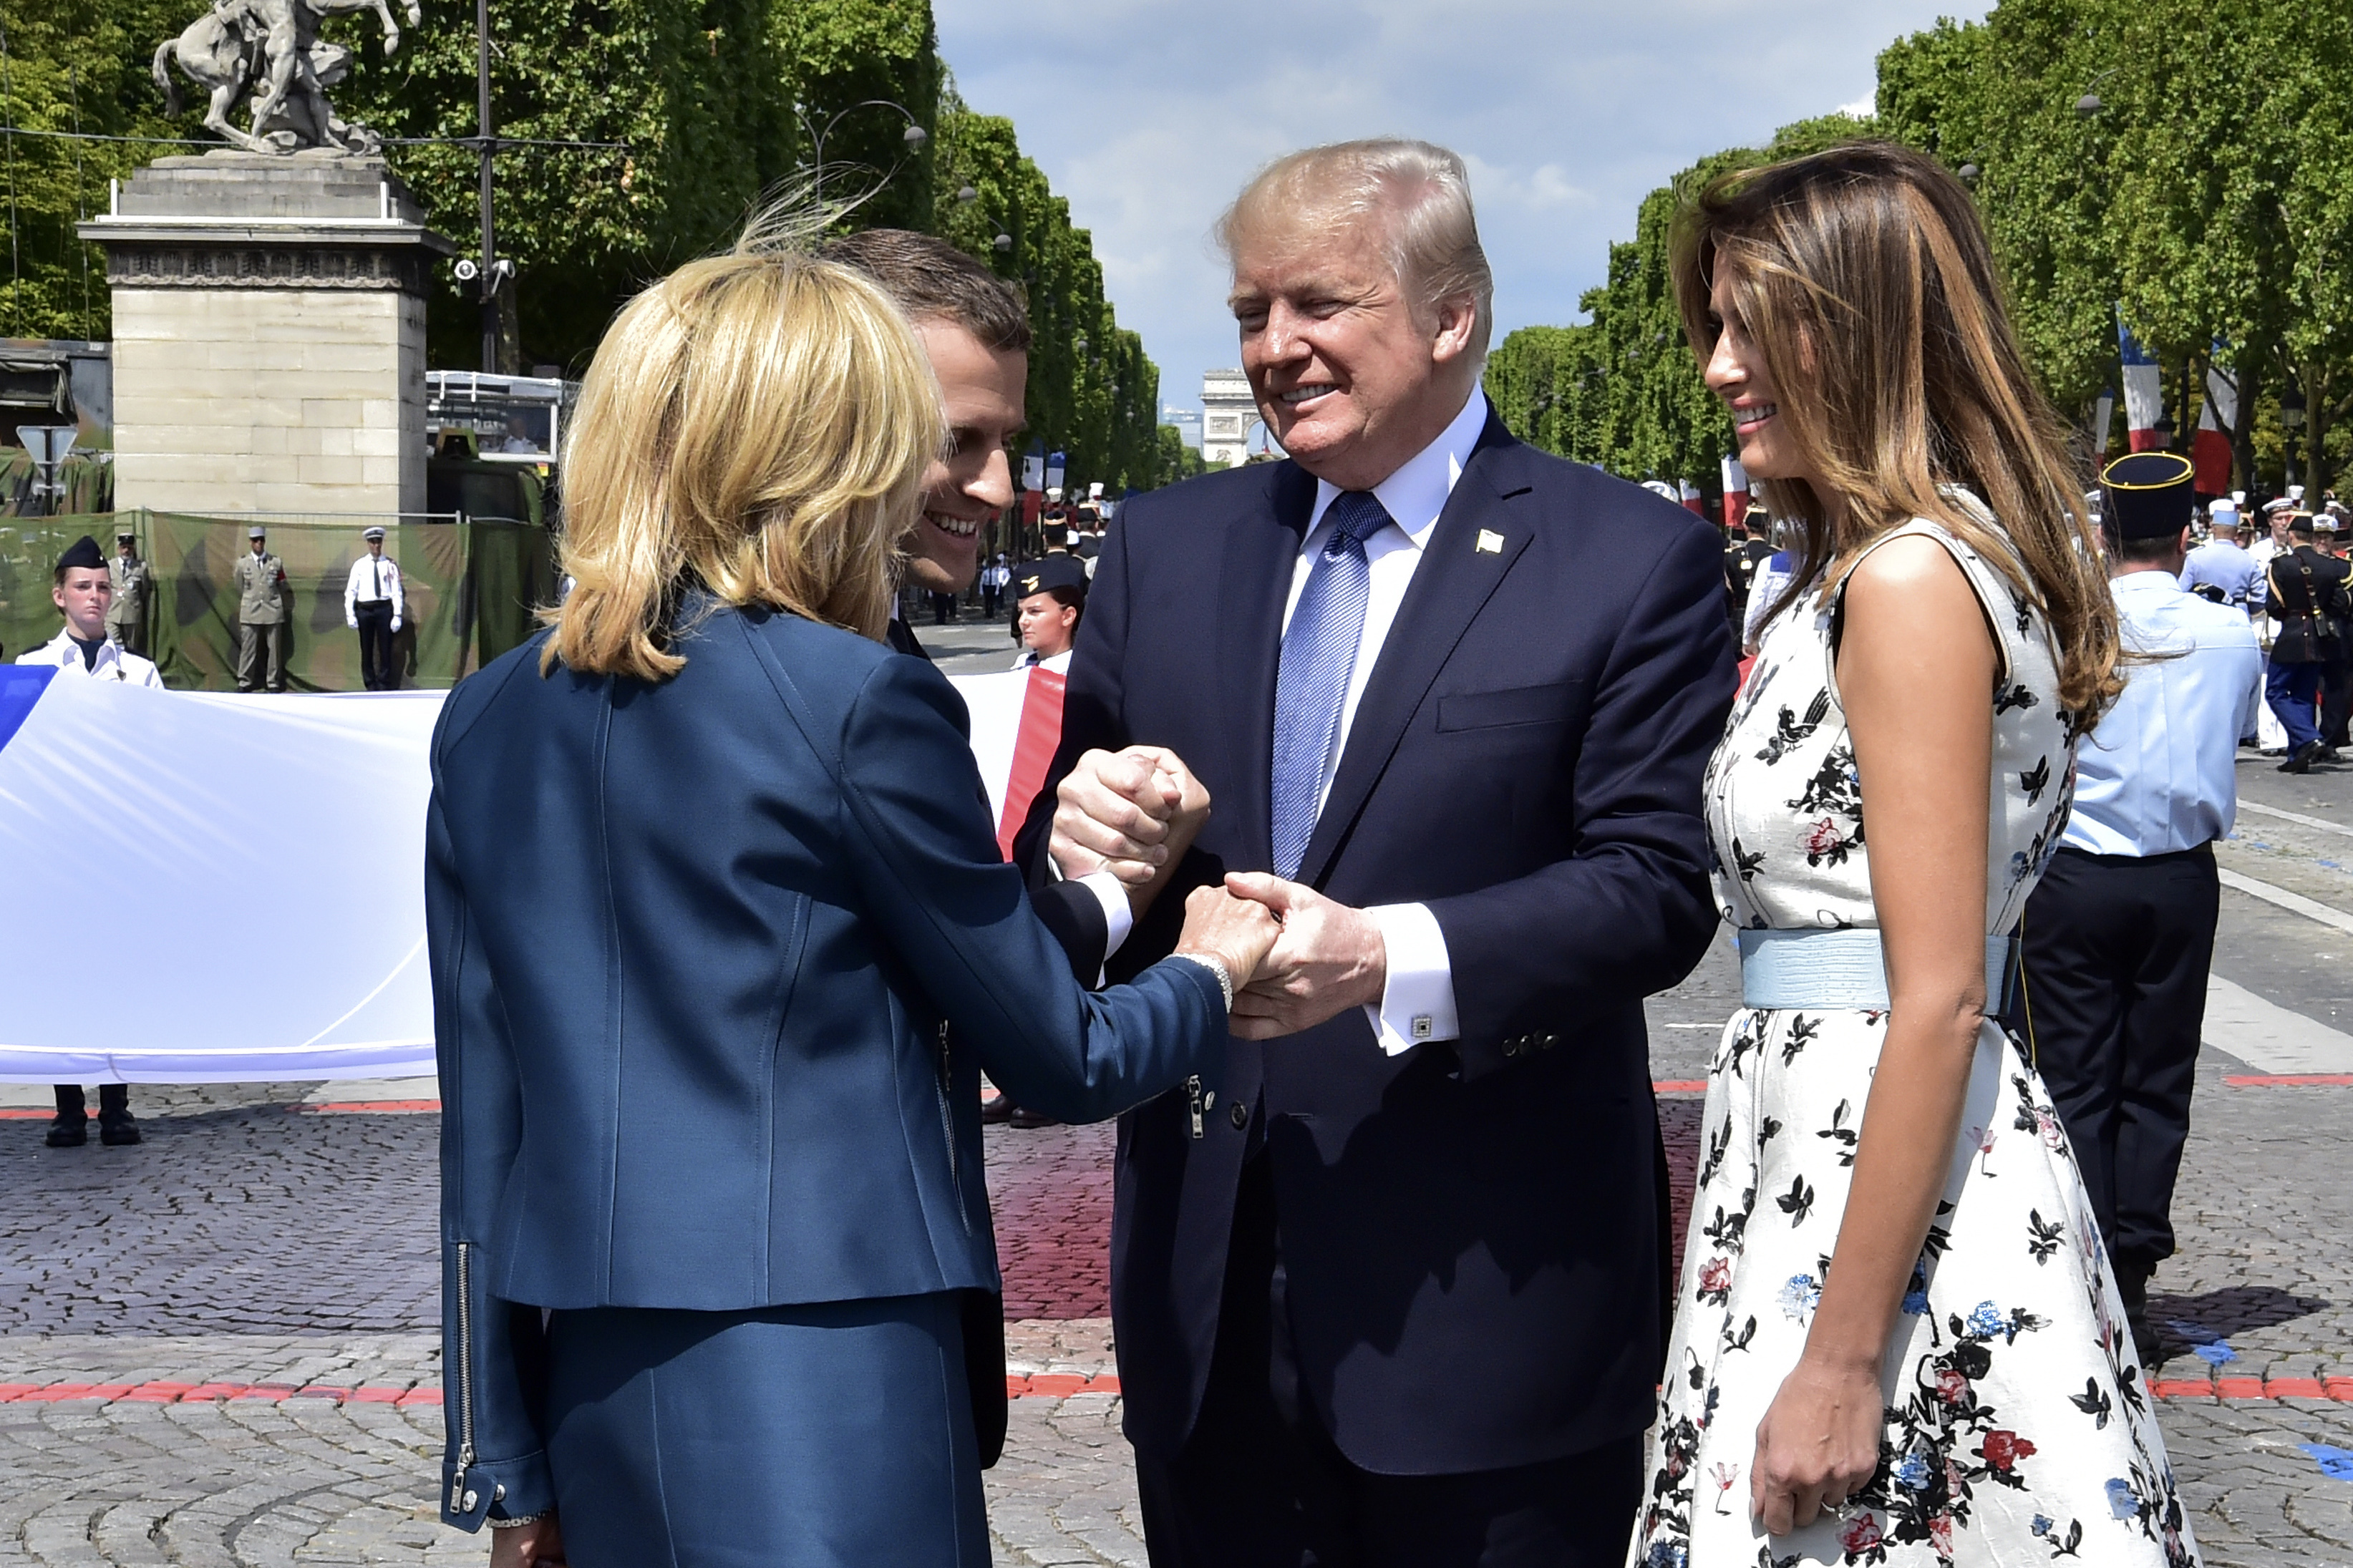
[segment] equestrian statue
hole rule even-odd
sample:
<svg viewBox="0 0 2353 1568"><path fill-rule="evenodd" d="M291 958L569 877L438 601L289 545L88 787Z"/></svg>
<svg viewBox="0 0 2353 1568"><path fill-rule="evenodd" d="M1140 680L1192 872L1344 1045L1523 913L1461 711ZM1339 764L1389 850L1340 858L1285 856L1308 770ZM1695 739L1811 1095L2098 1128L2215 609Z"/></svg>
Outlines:
<svg viewBox="0 0 2353 1568"><path fill-rule="evenodd" d="M369 155L380 150L380 135L335 116L325 91L348 76L353 51L320 37L321 26L331 16L373 11L380 19L385 53L396 51L402 37L388 0L214 0L209 11L156 50L152 73L173 114L181 109L180 92L166 66L175 59L182 72L210 95L203 123L233 145L258 153L283 153L313 147ZM249 132L230 123L229 114L248 96L252 99ZM404 0L409 26L421 25L420 0Z"/></svg>

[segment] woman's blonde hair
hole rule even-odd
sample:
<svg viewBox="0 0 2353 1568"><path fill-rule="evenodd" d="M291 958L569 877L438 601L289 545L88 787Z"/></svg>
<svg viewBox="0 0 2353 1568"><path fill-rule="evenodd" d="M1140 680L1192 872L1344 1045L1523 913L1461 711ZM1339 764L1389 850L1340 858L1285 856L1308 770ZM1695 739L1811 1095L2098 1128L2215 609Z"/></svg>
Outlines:
<svg viewBox="0 0 2353 1568"><path fill-rule="evenodd" d="M1671 258L1674 289L1688 336L1704 365L1719 329L1710 295L1720 275L1726 277L1742 321L1778 389L1778 422L1841 508L1801 480L1768 481L1773 514L1795 521L1799 560L1783 602L1828 581L1874 537L1917 516L1936 520L1973 548L2045 616L2059 660L2062 703L2087 728L2119 691L2117 623L2097 543L2066 448L2064 428L2032 383L2011 327L1992 251L1968 190L1929 158L1892 143L1863 142L1719 178L1679 216ZM2000 522L1993 531L1943 492L1948 485L1975 493Z"/></svg>
<svg viewBox="0 0 2353 1568"><path fill-rule="evenodd" d="M944 448L940 395L926 355L897 309L876 286L849 268L809 257L810 224L774 213L756 219L729 253L691 263L636 296L607 331L586 378L565 451L565 527L561 563L575 586L558 610L540 666L663 680L685 664L675 646L684 595L699 587L722 605L762 605L881 638L928 465Z"/></svg>

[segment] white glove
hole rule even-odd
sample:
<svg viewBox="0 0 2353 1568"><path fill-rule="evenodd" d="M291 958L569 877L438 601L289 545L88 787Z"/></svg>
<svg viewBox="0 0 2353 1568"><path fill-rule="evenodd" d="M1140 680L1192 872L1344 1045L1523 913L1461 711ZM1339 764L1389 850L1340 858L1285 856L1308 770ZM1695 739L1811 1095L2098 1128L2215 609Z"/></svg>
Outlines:
<svg viewBox="0 0 2353 1568"><path fill-rule="evenodd" d="M399 616L396 615L391 620L389 630L396 635L403 629L403 618Z"/></svg>
<svg viewBox="0 0 2353 1568"><path fill-rule="evenodd" d="M355 617L347 616L347 628L356 630L358 624Z"/></svg>

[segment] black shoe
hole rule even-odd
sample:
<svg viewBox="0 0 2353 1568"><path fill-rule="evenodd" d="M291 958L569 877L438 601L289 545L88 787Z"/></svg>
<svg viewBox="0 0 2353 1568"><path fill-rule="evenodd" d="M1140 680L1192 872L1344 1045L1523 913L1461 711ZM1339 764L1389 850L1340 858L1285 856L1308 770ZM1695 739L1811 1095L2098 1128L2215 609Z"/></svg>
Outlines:
<svg viewBox="0 0 2353 1568"><path fill-rule="evenodd" d="M101 1144L108 1146L124 1146L140 1144L142 1141L142 1136L132 1114L126 1111L112 1116L102 1115L100 1120Z"/></svg>
<svg viewBox="0 0 2353 1568"><path fill-rule="evenodd" d="M2286 760L2280 764L2277 771L2289 773L2300 774L2308 773L2314 761L2318 757L2322 749L2319 742L2316 740L2292 752Z"/></svg>
<svg viewBox="0 0 2353 1568"><path fill-rule="evenodd" d="M2142 1365L2147 1368L2157 1361L2158 1337L2148 1322L2147 1313L2147 1290L2154 1267L2138 1261L2118 1260L2114 1267L2116 1280L2126 1313L2126 1324Z"/></svg>
<svg viewBox="0 0 2353 1568"><path fill-rule="evenodd" d="M984 1098L980 1105L979 1119L985 1124L1005 1123L1013 1116L1015 1108L1008 1097L999 1091Z"/></svg>
<svg viewBox="0 0 2353 1568"><path fill-rule="evenodd" d="M2338 744L2324 742L2315 755L2315 762L2324 763L2336 764L2342 761Z"/></svg>
<svg viewBox="0 0 2353 1568"><path fill-rule="evenodd" d="M87 1115L60 1113L54 1117L45 1140L46 1145L52 1148L79 1147L87 1143Z"/></svg>
<svg viewBox="0 0 2353 1568"><path fill-rule="evenodd" d="M1040 1112L1017 1106L1012 1109L1008 1120L1008 1124L1017 1128L1030 1129L1058 1125L1056 1120Z"/></svg>

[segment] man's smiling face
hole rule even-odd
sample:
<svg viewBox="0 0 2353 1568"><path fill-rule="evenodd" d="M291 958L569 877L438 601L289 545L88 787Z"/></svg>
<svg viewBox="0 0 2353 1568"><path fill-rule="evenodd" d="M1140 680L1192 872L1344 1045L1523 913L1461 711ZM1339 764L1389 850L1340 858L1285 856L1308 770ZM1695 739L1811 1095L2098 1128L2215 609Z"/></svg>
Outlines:
<svg viewBox="0 0 2353 1568"><path fill-rule="evenodd" d="M1239 324L1243 363L1261 413L1278 443L1307 470L1346 489L1370 489L1392 473L1431 438L1462 405L1450 369L1461 362L1468 331L1467 307L1457 303L1432 312L1417 309L1397 278L1384 243L1384 217L1373 213L1335 224L1300 225L1238 240L1229 302Z"/></svg>
<svg viewBox="0 0 2353 1568"><path fill-rule="evenodd" d="M981 528L1011 503L1014 495L1008 450L1025 423L1027 357L1025 353L991 351L968 330L944 319L930 319L916 322L916 335L923 343L939 383L952 446L947 458L934 459L926 474L923 511L907 542L909 581L929 592L961 594L976 575Z"/></svg>

